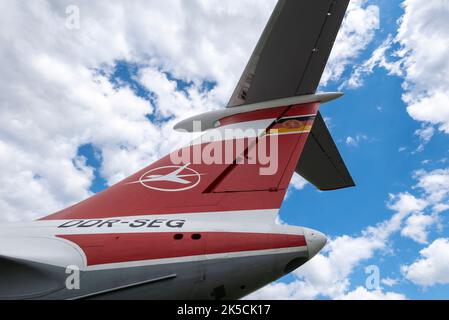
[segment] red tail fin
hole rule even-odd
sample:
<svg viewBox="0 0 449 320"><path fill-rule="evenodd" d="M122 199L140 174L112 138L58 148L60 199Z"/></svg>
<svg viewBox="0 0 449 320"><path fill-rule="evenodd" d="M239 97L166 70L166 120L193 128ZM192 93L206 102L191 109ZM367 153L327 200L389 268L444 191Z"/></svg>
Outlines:
<svg viewBox="0 0 449 320"><path fill-rule="evenodd" d="M189 147L176 151L107 190L79 204L50 216L44 219L88 219L159 214L171 214L249 210L276 209L280 207L319 110L319 103L309 103L292 106L276 106L223 117L215 124L216 128L208 132Z"/></svg>

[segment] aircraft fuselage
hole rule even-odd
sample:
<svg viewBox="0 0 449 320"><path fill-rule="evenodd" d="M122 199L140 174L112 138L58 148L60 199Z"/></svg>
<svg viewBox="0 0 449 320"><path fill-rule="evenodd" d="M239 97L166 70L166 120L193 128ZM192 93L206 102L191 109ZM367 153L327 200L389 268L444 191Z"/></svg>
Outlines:
<svg viewBox="0 0 449 320"><path fill-rule="evenodd" d="M7 286L0 293L2 299L182 299L238 299L284 276L308 261L324 246L326 239L322 234L309 229L266 223L277 214L274 209L260 212L209 213L142 217L70 221L39 221L0 228L0 249L4 252L10 247L19 248L8 253L8 261L2 261L3 265L10 263L10 268L21 264L28 280L16 291ZM0 276L2 283L8 282L9 275L6 271Z"/></svg>

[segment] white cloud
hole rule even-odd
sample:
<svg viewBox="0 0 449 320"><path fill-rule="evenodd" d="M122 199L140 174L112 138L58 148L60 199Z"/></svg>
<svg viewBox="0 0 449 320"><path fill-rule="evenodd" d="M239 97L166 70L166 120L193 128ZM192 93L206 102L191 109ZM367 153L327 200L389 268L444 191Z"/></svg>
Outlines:
<svg viewBox="0 0 449 320"><path fill-rule="evenodd" d="M418 181L417 187L421 189L425 192L426 197L430 203L434 205L449 204L449 168L447 169L442 169L434 170L429 172L422 170L416 172L415 177Z"/></svg>
<svg viewBox="0 0 449 320"><path fill-rule="evenodd" d="M272 284L254 293L245 299L254 300L311 300L317 297L318 293L313 287L309 286L303 282L299 281L295 281L290 283L284 283L280 282Z"/></svg>
<svg viewBox="0 0 449 320"><path fill-rule="evenodd" d="M178 91L176 81L168 79L167 75L161 72L155 67L144 67L139 72L138 79L140 83L154 94L156 98L157 112L164 117L175 117L178 119L191 116L208 111L215 108L219 105L220 100L215 97L216 90L202 92L201 86L194 84L186 88L182 91Z"/></svg>
<svg viewBox="0 0 449 320"><path fill-rule="evenodd" d="M305 188L305 187L308 183L306 180L297 174L294 174L291 182L290 187L291 187L296 190L301 190Z"/></svg>
<svg viewBox="0 0 449 320"><path fill-rule="evenodd" d="M440 203L435 205L434 205L433 209L435 213L441 213L447 211L449 211L449 204L444 203Z"/></svg>
<svg viewBox="0 0 449 320"><path fill-rule="evenodd" d="M380 17L379 7L374 5L368 5L366 0L352 0L349 5L348 10L341 29L338 35L336 42L322 78L321 85L325 86L330 81L338 80L342 75L348 65L353 62L355 58L359 56L362 51L369 45L374 38L376 29L379 29Z"/></svg>
<svg viewBox="0 0 449 320"><path fill-rule="evenodd" d="M423 287L429 287L438 284L449 284L449 275L448 271L449 263L449 239L438 239L431 244L431 245L420 252L421 258L410 265L403 266L402 271L405 277L412 282Z"/></svg>
<svg viewBox="0 0 449 320"><path fill-rule="evenodd" d="M425 146L429 143L435 134L435 129L431 126L425 125L420 129L416 130L415 134L420 138L421 142L420 146L418 147L416 151L419 152L420 152L424 151Z"/></svg>
<svg viewBox="0 0 449 320"><path fill-rule="evenodd" d="M416 198L416 197L408 193L401 193L397 195L390 195L390 201L388 207L391 209L396 211L402 215L401 217L410 213L417 213L422 211L426 208L428 204L425 200Z"/></svg>
<svg viewBox="0 0 449 320"><path fill-rule="evenodd" d="M354 137L351 136L347 137L346 142L347 145L353 147L357 147L359 146L361 142L370 140L368 136L364 134L358 134Z"/></svg>
<svg viewBox="0 0 449 320"><path fill-rule="evenodd" d="M407 300L405 295L393 292L384 292L380 289L372 291L368 291L365 287L358 287L357 289L339 298L339 300Z"/></svg>
<svg viewBox="0 0 449 320"><path fill-rule="evenodd" d="M349 88L353 89L358 88L362 86L364 82L364 78L368 75L374 72L375 68L382 67L389 71L389 75L402 75L401 66L400 62L392 62L387 59L386 53L390 48L393 42L393 38L390 34L385 41L376 49L375 49L370 58L358 66L354 68L351 77L342 84L341 88Z"/></svg>
<svg viewBox="0 0 449 320"><path fill-rule="evenodd" d="M326 248L325 252L316 257L303 267L295 272L296 276L307 285L315 289L320 295L335 299L337 299L347 294L350 287L350 277L356 267L364 261L371 259L376 251L385 248L387 239L378 238L376 233L366 230L359 237L341 236L331 240Z"/></svg>
<svg viewBox="0 0 449 320"><path fill-rule="evenodd" d="M427 171L422 170L415 172L414 177L418 182L413 188L418 195L415 196L408 193L404 193L397 195L391 195L391 199L390 208L399 212L408 213L412 213L406 220L403 228L401 232L402 236L410 238L420 244L426 244L428 241L429 234L434 226L439 226L441 213L449 209L449 169L437 169L439 170Z"/></svg>
<svg viewBox="0 0 449 320"><path fill-rule="evenodd" d="M407 91L404 98L409 105L408 109L409 113L414 119L436 125L440 125L440 129L449 134L449 98L448 94L449 82L446 76L449 71L449 62L447 58L449 50L446 44L449 40L447 32L449 25L447 17L449 13L449 8L446 0L428 0L425 7L419 0L406 0L403 4L405 12L400 24L397 40L401 45L406 75L405 87Z"/></svg>
<svg viewBox="0 0 449 320"><path fill-rule="evenodd" d="M0 176L0 204L1 212L0 219L11 221L36 218L36 212L42 208L54 211L58 209L67 202L75 201L89 196L88 190L92 176L92 170L86 166L82 159L76 157L74 150L68 145L63 143L47 146L43 150L39 150L28 153L21 148L0 141L0 165L2 169ZM46 153L52 153L53 157L46 157ZM60 172L65 172L62 180ZM75 163L70 159L76 159ZM65 184L64 181L71 181ZM39 145L35 147L39 149Z"/></svg>
<svg viewBox="0 0 449 320"><path fill-rule="evenodd" d="M381 280L382 284L387 285L385 286L391 287L396 286L399 282L399 280L397 279L387 278L385 278Z"/></svg>
<svg viewBox="0 0 449 320"><path fill-rule="evenodd" d="M449 22L447 18L449 11L447 0L433 0L427 1L425 7L420 0L405 0L402 4L406 12L401 19L396 41L402 48L395 54L399 56L405 78L404 86L405 92L403 98L408 106L407 111L413 119L425 123L428 129L429 125L435 126L442 131L449 134L449 81L447 77L449 70L449 62L447 58L449 54L449 49L447 45L449 38L447 31L449 27ZM428 139L429 135L425 134L424 139Z"/></svg>
<svg viewBox="0 0 449 320"><path fill-rule="evenodd" d="M431 140L435 133L435 129L432 127L424 127L416 131L416 135L418 135L421 139L423 142L427 143Z"/></svg>
<svg viewBox="0 0 449 320"><path fill-rule="evenodd" d="M412 188L416 191L416 196L409 193L402 193L398 195L391 195L389 207L408 216L401 231L401 235L409 238L421 244L426 244L428 240L429 234L434 226L439 226L440 218L440 214L449 209L449 169L437 169L439 170L427 171L422 170L415 172L414 177L418 183Z"/></svg>
<svg viewBox="0 0 449 320"><path fill-rule="evenodd" d="M437 169L439 170L427 171L422 170L415 172L414 177L418 182L413 188L417 194L416 196L409 193L402 193L398 195L391 195L389 207L408 216L401 232L402 236L410 238L418 243L423 244L427 243L429 234L434 226L438 226L440 221L440 214L449 209L449 169Z"/></svg>
<svg viewBox="0 0 449 320"><path fill-rule="evenodd" d="M251 295L248 299L261 300L312 300L317 298L322 293L303 281L295 281L290 283L275 283ZM405 295L393 292L385 292L381 289L373 290L370 291L362 287L358 287L357 289L335 298L335 300L405 300L406 296Z"/></svg>
<svg viewBox="0 0 449 320"><path fill-rule="evenodd" d="M298 174L294 173L288 189L287 191L286 198L288 200L293 193L293 192L302 190L308 185L308 181L307 181L302 177Z"/></svg>
<svg viewBox="0 0 449 320"><path fill-rule="evenodd" d="M408 237L421 244L426 244L428 236L429 228L435 224L438 220L438 217L434 215L414 214L407 219L405 227L401 230L401 236Z"/></svg>

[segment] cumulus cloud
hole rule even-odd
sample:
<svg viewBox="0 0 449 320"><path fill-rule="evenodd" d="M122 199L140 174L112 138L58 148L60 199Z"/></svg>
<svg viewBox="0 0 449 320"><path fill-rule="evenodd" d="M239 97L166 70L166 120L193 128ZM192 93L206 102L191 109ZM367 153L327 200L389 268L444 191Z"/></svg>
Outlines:
<svg viewBox="0 0 449 320"><path fill-rule="evenodd" d="M363 287L358 287L358 288L339 298L339 300L406 300L406 296L402 294L393 292L384 292L380 289L370 291Z"/></svg>
<svg viewBox="0 0 449 320"><path fill-rule="evenodd" d="M433 0L427 1L425 7L420 0L403 0L402 5L405 11L399 22L399 29L395 36L389 35L381 45L374 51L369 59L355 67L350 78L342 84L342 88L357 88L363 85L364 77L372 73L377 68L383 68L391 75L403 77L404 81L403 86L404 90L403 99L407 106L407 111L412 118L424 124L416 133L423 141L417 151L422 151L427 143L431 140L436 130L449 134L449 82L446 76L449 72L449 62L447 58L449 54L449 49L446 44L449 40L448 30L449 24L447 17L449 13L449 7L446 0Z"/></svg>
<svg viewBox="0 0 449 320"><path fill-rule="evenodd" d="M410 238L418 243L423 244L427 244L429 234L434 226L439 226L441 213L449 210L449 169L436 169L438 170L428 171L420 170L414 173L414 177L418 182L413 188L416 194L404 193L397 195L390 195L393 202L389 205L391 209L397 210L398 212L411 213L407 218L401 231L402 236Z"/></svg>
<svg viewBox="0 0 449 320"><path fill-rule="evenodd" d="M440 214L449 209L449 169L439 169L431 171L420 170L414 173L414 178L418 181L414 187L415 196L407 192L396 195L391 195L389 207L394 210L405 213L411 213L404 222L404 226L401 231L402 236L410 238L420 244L426 244L428 241L428 236L434 226L438 226L440 221Z"/></svg>
<svg viewBox="0 0 449 320"><path fill-rule="evenodd" d="M317 290L303 282L299 281L295 281L288 283L278 282L270 285L260 290L246 298L250 300L311 300L315 298L319 293Z"/></svg>
<svg viewBox="0 0 449 320"><path fill-rule="evenodd" d="M405 13L400 22L397 40L401 46L405 76L405 85L406 93L403 98L408 104L408 113L416 120L438 126L440 130L449 133L449 97L448 93L449 83L446 76L449 71L449 63L447 59L449 49L446 45L449 39L447 32L449 25L447 17L449 13L449 8L446 0L432 0L427 2L425 7L419 0L404 0L403 5Z"/></svg>
<svg viewBox="0 0 449 320"><path fill-rule="evenodd" d="M387 57L387 52L391 47L393 43L393 38L390 34L385 41L376 49L375 49L370 58L365 61L361 64L354 68L351 75L349 79L344 82L339 89L347 88L354 89L361 87L364 83L364 78L368 75L373 73L375 69L380 67L384 68L388 71L390 75L402 75L401 65L400 61L392 62Z"/></svg>
<svg viewBox="0 0 449 320"><path fill-rule="evenodd" d="M391 209L396 211L404 215L405 214L416 212L420 212L426 208L428 204L425 200L419 199L413 195L409 193L401 193L396 195L390 194L390 199L388 207Z"/></svg>
<svg viewBox="0 0 449 320"><path fill-rule="evenodd" d="M423 190L428 201L434 206L444 204L449 204L449 168L447 169L440 169L429 171L420 170L415 173L415 177L418 181L417 187Z"/></svg>
<svg viewBox="0 0 449 320"><path fill-rule="evenodd" d="M336 42L322 78L321 85L326 86L330 81L339 80L349 64L354 61L373 40L376 32L380 25L380 12L378 6L369 4L367 0L351 0L346 16L337 38Z"/></svg>
<svg viewBox="0 0 449 320"><path fill-rule="evenodd" d="M414 214L407 219L405 227L401 230L401 236L408 237L419 243L423 244L427 243L429 228L435 224L438 218L437 216L433 215L418 214Z"/></svg>
<svg viewBox="0 0 449 320"><path fill-rule="evenodd" d="M447 272L449 264L449 239L442 238L444 239L438 239L429 246L420 252L421 257L416 261L410 265L406 265L402 267L402 272L407 279L416 284L424 287L428 287L440 284L449 284L449 273Z"/></svg>

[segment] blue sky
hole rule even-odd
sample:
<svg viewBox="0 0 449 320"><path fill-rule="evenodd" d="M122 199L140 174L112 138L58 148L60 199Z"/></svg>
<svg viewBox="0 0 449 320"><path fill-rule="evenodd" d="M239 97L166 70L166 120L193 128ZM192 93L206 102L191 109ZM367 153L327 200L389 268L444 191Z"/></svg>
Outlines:
<svg viewBox="0 0 449 320"><path fill-rule="evenodd" d="M80 8L81 26L71 28L66 25L65 7L70 3L49 1L34 5L10 2L4 10L23 16L27 24L6 19L0 33L0 44L9 54L0 57L0 62L4 70L0 88L3 98L0 111L0 163L5 168L0 178L0 213L0 221L32 220L77 202L108 187L188 141L190 137L172 132L173 125L184 118L221 107L225 104L276 1L244 0L234 4L211 0L209 7L194 0L188 5L172 0L162 6L160 1L137 1L133 7L119 1L104 4L81 0L73 2ZM448 61L449 50L447 6L444 0L431 0L423 7L418 0L353 0L320 90L325 91L344 91L345 97L321 107L343 157L357 184L356 188L331 192L319 192L310 185L297 189L293 187L281 210L281 219L288 224L311 227L329 235L330 242L326 250L310 265L256 294L255 298L315 299L370 298L446 299L449 285L449 256L447 206L449 202L449 98ZM365 288L365 268L372 265L380 267L382 285L376 289ZM15 34L15 46L7 45L8 34ZM248 31L235 38L236 31L243 29ZM400 223L395 225L393 217L400 217ZM414 222L425 221L425 227ZM250 6L254 10L238 10ZM425 267L430 262L435 268Z"/></svg>

